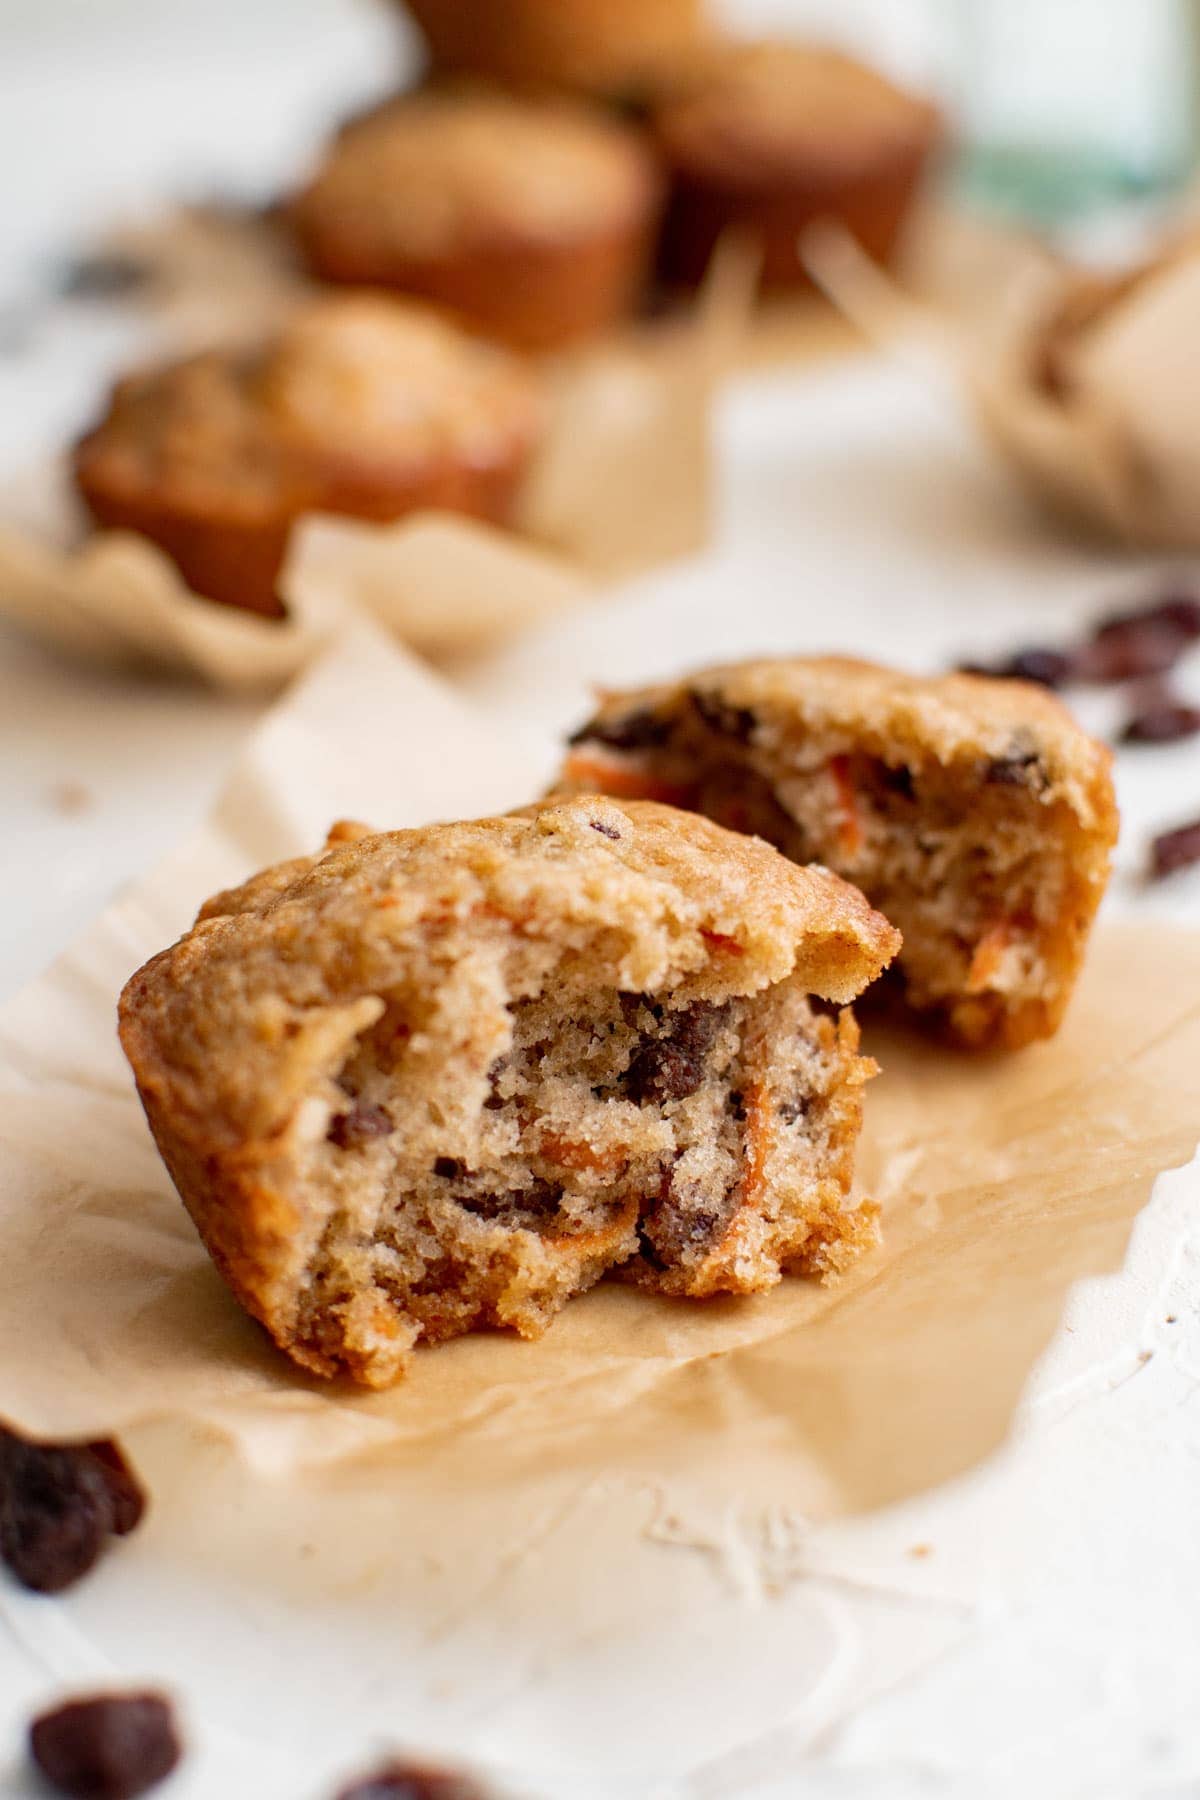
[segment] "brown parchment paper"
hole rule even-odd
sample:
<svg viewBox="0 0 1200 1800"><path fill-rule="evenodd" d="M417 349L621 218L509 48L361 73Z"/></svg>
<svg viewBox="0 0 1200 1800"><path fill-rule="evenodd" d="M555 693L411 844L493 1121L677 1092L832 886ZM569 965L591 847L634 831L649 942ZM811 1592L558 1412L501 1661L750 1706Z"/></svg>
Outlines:
<svg viewBox="0 0 1200 1800"><path fill-rule="evenodd" d="M1200 1133L1200 933L1105 928L1096 939L1081 990L1058 1040L1012 1058L964 1058L897 1035L872 1042L886 1070L869 1092L861 1178L883 1205L885 1246L836 1286L793 1280L761 1299L668 1303L613 1285L573 1303L539 1344L482 1334L419 1356L409 1381L373 1396L300 1377L234 1305L207 1261L151 1145L114 1038L114 998L125 975L187 925L200 899L258 865L310 847L339 813L393 825L498 808L527 798L534 770L434 677L364 622L327 654L253 739L208 828L112 909L75 948L0 1015L0 1242L6 1299L0 1313L0 1412L36 1432L92 1434L174 1420L230 1437L259 1472L341 1471L339 1488L403 1469L408 1506L428 1508L429 1550L452 1549L457 1520L486 1493L496 1529L519 1521L530 1494L558 1475L651 1482L685 1474L821 1514L879 1502L959 1471L1000 1441L1032 1363L1052 1334L1070 1283L1120 1264L1130 1224L1159 1172L1189 1159Z"/></svg>
<svg viewBox="0 0 1200 1800"><path fill-rule="evenodd" d="M691 312L659 325L631 331L545 366L550 424L510 533L450 515L424 513L387 526L313 516L296 527L280 582L287 620L264 620L207 602L189 590L168 557L138 534L91 530L73 494L66 461L27 471L0 491L0 615L55 650L104 664L195 675L225 689L271 693L297 673L359 610L369 612L420 654L441 660L485 651L591 598L600 584L700 550L708 539L711 517L710 415L715 384L729 365L751 301L739 251L723 252ZM145 264L156 355L261 333L307 290L269 220L201 210L183 211L116 240L116 248Z"/></svg>

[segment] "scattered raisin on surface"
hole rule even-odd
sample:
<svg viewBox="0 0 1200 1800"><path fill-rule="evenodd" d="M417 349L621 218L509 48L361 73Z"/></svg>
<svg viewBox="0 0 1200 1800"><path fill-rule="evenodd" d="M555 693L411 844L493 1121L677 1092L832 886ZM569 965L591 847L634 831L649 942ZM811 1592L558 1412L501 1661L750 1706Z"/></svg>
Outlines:
<svg viewBox="0 0 1200 1800"><path fill-rule="evenodd" d="M1200 818L1193 822L1162 834L1153 839L1151 846L1150 871L1152 878L1160 879L1200 863Z"/></svg>
<svg viewBox="0 0 1200 1800"><path fill-rule="evenodd" d="M1138 696L1133 711L1119 734L1120 742L1128 744L1162 744L1180 741L1200 733L1200 709L1183 700L1165 688L1155 688Z"/></svg>
<svg viewBox="0 0 1200 1800"><path fill-rule="evenodd" d="M335 1115L328 1128L327 1139L337 1147L343 1149L356 1148L373 1140L390 1135L396 1129L392 1117L384 1107L357 1101L349 1111Z"/></svg>
<svg viewBox="0 0 1200 1800"><path fill-rule="evenodd" d="M661 717L650 708L642 708L614 718L595 717L573 732L568 739L569 745L574 746L589 742L599 743L616 749L636 749L656 747L665 743L671 734L671 722Z"/></svg>
<svg viewBox="0 0 1200 1800"><path fill-rule="evenodd" d="M1016 652L1010 657L995 664L965 663L958 665L959 672L998 679L1018 679L1055 689L1063 687L1071 680L1074 673L1074 659L1069 653L1046 647L1029 647Z"/></svg>
<svg viewBox="0 0 1200 1800"><path fill-rule="evenodd" d="M759 723L757 716L752 709L726 703L717 694L697 689L690 689L689 699L704 724L715 733L744 743L750 741Z"/></svg>
<svg viewBox="0 0 1200 1800"><path fill-rule="evenodd" d="M631 1060L625 1079L626 1093L638 1104L681 1100L694 1093L703 1078L705 1059L727 1012L726 1006L701 1001L667 1018L667 1027L662 1036L646 1039Z"/></svg>
<svg viewBox="0 0 1200 1800"><path fill-rule="evenodd" d="M35 1719L29 1732L32 1760L52 1787L75 1800L134 1800L164 1780L175 1769L183 1752L169 1701L153 1693L103 1695L69 1702Z"/></svg>
<svg viewBox="0 0 1200 1800"><path fill-rule="evenodd" d="M1172 625L1148 615L1129 615L1115 618L1100 626L1079 652L1075 660L1075 675L1079 681L1095 685L1106 685L1164 674L1175 666L1189 646L1191 639Z"/></svg>
<svg viewBox="0 0 1200 1800"><path fill-rule="evenodd" d="M92 1569L110 1536L127 1534L138 1525L145 1508L144 1490L116 1444L107 1441L95 1444L41 1444L28 1441L8 1429L0 1428L0 1557L21 1584L36 1592L56 1593L68 1588Z"/></svg>
<svg viewBox="0 0 1200 1800"><path fill-rule="evenodd" d="M437 1769L426 1765L397 1761L386 1765L367 1776L351 1783L340 1791L337 1800L489 1800L486 1791L475 1779L459 1772Z"/></svg>
<svg viewBox="0 0 1200 1800"><path fill-rule="evenodd" d="M591 829L610 840L617 842L621 841L621 832L615 825L599 820L593 819L589 821Z"/></svg>

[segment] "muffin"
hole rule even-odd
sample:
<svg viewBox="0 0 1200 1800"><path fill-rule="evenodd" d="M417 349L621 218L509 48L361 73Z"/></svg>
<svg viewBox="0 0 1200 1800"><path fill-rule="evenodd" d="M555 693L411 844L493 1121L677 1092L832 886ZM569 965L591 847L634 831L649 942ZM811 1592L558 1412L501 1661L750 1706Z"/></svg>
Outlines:
<svg viewBox="0 0 1200 1800"><path fill-rule="evenodd" d="M1108 750L1084 734L1057 699L1032 684L959 675L924 680L851 659L758 661L707 670L668 686L608 695L597 714L575 734L560 788L648 796L698 810L732 828L758 834L799 863L821 862L856 884L903 935L903 948L889 984L910 1014L963 1046L1017 1048L1057 1030L1082 963L1087 937L1107 881L1118 822Z"/></svg>
<svg viewBox="0 0 1200 1800"><path fill-rule="evenodd" d="M404 1371L412 1348L490 1325L537 1337L565 1302L611 1270L669 1294L745 1293L774 1285L786 1268L822 1274L842 1268L875 1237L874 1209L847 1204L867 1063L847 1004L894 955L898 934L832 873L795 868L768 846L666 807L587 798L537 805L513 816L375 835L358 826L336 830L324 854L274 869L207 904L192 932L133 976L120 1001L120 1033L159 1149L210 1252L237 1297L301 1367L379 1387Z"/></svg>
<svg viewBox="0 0 1200 1800"><path fill-rule="evenodd" d="M501 6L494 0L408 0L407 7L424 33L435 69L471 72L515 86L568 88L592 93L627 94L692 52L705 35L705 0L508 0Z"/></svg>
<svg viewBox="0 0 1200 1800"><path fill-rule="evenodd" d="M751 234L762 250L764 287L784 290L808 284L797 247L802 233L818 219L840 221L872 257L886 261L893 252L939 131L937 114L929 104L900 90L878 73L833 50L774 42L726 45L702 57L653 109L654 132L673 181L662 249L662 272L668 281L691 284L701 279L721 235L735 228Z"/></svg>
<svg viewBox="0 0 1200 1800"><path fill-rule="evenodd" d="M635 128L571 104L525 100L480 91L445 89L399 98L353 124L333 143L313 181L292 205L293 223L303 252L315 273L327 281L394 289L420 295L453 311L477 330L524 350L548 350L589 338L632 313L651 266L662 202L662 179L652 151Z"/></svg>
<svg viewBox="0 0 1200 1800"><path fill-rule="evenodd" d="M294 521L314 510L385 522L428 507L506 522L542 430L542 403L531 373L501 350L476 343L421 306L372 296L316 301L297 312L271 340L252 349L215 350L128 377L115 388L106 416L76 446L73 475L96 525L140 532L169 554L192 591L211 600L274 618L283 615L276 584Z"/></svg>

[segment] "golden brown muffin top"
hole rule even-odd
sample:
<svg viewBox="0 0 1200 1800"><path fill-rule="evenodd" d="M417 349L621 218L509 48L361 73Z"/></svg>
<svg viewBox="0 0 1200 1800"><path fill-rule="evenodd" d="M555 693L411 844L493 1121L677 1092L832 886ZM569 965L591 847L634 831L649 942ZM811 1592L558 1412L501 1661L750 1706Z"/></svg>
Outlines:
<svg viewBox="0 0 1200 1800"><path fill-rule="evenodd" d="M337 461L402 471L414 464L451 459L483 468L538 436L542 406L534 376L510 354L469 338L426 306L397 299L358 295L320 299L298 309L271 340L252 350L216 350L133 375L117 385L108 415L81 445L81 458L104 456L107 483L141 491L151 489L184 505L202 505L208 495L236 496L247 510L313 483L319 499L320 470Z"/></svg>
<svg viewBox="0 0 1200 1800"><path fill-rule="evenodd" d="M899 88L875 70L836 50L775 40L753 43L727 43L694 62L676 89L659 107L655 122L660 143L675 166L695 170L730 185L796 178L844 177L934 136L938 114L928 102Z"/></svg>
<svg viewBox="0 0 1200 1800"><path fill-rule="evenodd" d="M1058 697L1031 683L961 674L921 677L853 658L831 657L767 659L710 667L669 684L605 695L596 719L604 723L641 715L668 719L698 694L702 702L746 723L747 730L768 729L779 743L798 747L815 739L827 756L830 740L844 740L846 748L861 748L891 763L966 765L1037 755L1048 785L1047 793L1066 802L1085 826L1117 829L1109 749L1085 733Z"/></svg>
<svg viewBox="0 0 1200 1800"><path fill-rule="evenodd" d="M379 1016L381 994L437 992L455 967L470 973L483 946L505 946L511 992L544 979L550 959L567 1009L572 1003L571 979L594 990L601 967L621 990L717 999L756 992L793 975L811 992L842 1003L853 999L896 954L900 936L851 885L822 868L794 866L767 844L662 805L585 796L541 802L513 815L378 834L335 833L323 854L284 865L208 902L191 933L138 971L122 998L122 1037L143 1081L157 1071L188 1114L224 1121L221 1130L265 1130L290 1107L331 1037L348 1039Z"/></svg>
<svg viewBox="0 0 1200 1800"><path fill-rule="evenodd" d="M640 221L657 203L661 181L653 156L639 132L584 106L511 97L480 89L436 90L395 100L345 131L296 205L299 214L336 216L340 229L388 239L400 253L419 260L512 241L569 241Z"/></svg>

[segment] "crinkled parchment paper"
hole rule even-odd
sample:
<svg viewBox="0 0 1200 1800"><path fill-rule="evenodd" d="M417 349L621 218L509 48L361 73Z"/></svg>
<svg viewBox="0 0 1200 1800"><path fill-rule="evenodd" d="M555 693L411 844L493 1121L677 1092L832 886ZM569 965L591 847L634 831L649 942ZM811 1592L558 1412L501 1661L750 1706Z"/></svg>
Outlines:
<svg viewBox="0 0 1200 1800"><path fill-rule="evenodd" d="M531 1489L559 1474L649 1481L686 1474L818 1514L880 1502L959 1471L1000 1441L1031 1364L1049 1339L1072 1281L1119 1265L1130 1225L1158 1172L1188 1160L1200 1131L1200 934L1102 930L1081 989L1060 1039L1013 1058L964 1058L897 1036L873 1044L886 1071L869 1092L861 1177L884 1206L885 1248L832 1287L793 1279L762 1299L668 1303L613 1285L573 1303L539 1344L483 1334L419 1356L411 1379L386 1394L367 1395L301 1378L235 1306L208 1263L155 1155L114 1037L114 999L126 974L185 927L200 900L252 868L313 846L333 817L349 814L392 826L522 802L534 784L527 764L449 690L364 623L323 659L252 741L210 825L153 878L129 892L71 952L0 1015L0 1249L6 1285L0 1320L0 1411L37 1432L88 1434L176 1418L231 1436L261 1472L340 1464L339 1483L379 1482L380 1458L403 1473L408 1506L424 1510L429 1553L454 1549L457 1515L486 1492L494 1544L523 1514Z"/></svg>
<svg viewBox="0 0 1200 1800"><path fill-rule="evenodd" d="M1200 293L1200 247L1173 256L1091 327L1073 355L1071 393L1064 398L1046 392L1035 377L1038 336L1080 277L1028 243L1003 246L991 293L926 290L919 304L909 299L843 232L832 230L812 235L806 255L815 277L841 311L873 341L905 353L930 381L965 396L986 441L1003 455L1032 492L1068 518L1130 545L1163 550L1193 550L1200 546L1200 376L1193 344Z"/></svg>

